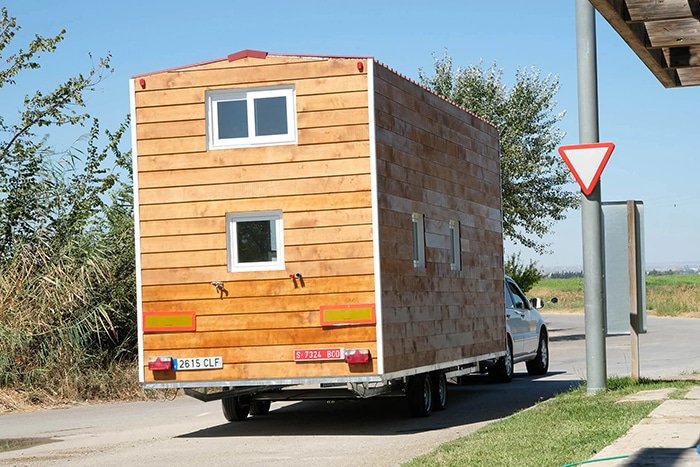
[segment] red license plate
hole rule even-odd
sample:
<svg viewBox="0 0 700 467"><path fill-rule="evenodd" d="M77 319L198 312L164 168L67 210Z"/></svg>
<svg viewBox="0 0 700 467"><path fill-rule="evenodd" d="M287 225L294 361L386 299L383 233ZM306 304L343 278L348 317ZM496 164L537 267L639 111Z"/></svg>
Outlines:
<svg viewBox="0 0 700 467"><path fill-rule="evenodd" d="M340 348L325 348L321 349L298 349L293 351L293 357L295 361L313 361L336 360L344 360L344 351Z"/></svg>

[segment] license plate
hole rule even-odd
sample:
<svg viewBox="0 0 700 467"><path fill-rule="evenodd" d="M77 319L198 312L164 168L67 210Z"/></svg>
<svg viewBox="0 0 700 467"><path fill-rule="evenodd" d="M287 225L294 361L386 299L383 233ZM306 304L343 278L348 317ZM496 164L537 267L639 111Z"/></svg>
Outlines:
<svg viewBox="0 0 700 467"><path fill-rule="evenodd" d="M211 357L175 358L174 361L174 371L195 370L202 370L219 369L223 368L223 358L220 356L215 356Z"/></svg>
<svg viewBox="0 0 700 467"><path fill-rule="evenodd" d="M295 361L314 361L337 360L344 360L344 351L340 348L324 348L320 349L302 349L294 350L293 355Z"/></svg>

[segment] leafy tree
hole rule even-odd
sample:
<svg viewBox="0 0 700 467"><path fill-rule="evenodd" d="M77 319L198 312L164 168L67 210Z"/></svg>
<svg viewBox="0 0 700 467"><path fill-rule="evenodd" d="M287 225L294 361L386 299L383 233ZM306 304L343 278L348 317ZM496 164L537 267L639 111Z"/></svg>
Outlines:
<svg viewBox="0 0 700 467"><path fill-rule="evenodd" d="M38 90L24 97L23 105L16 116L0 115L0 231L0 257L9 258L16 243L34 239L67 238L70 229L79 229L100 208L99 195L112 187L118 177L101 166L108 153L96 149L100 124L85 111L85 96L110 70L108 55L88 72L71 77L51 90ZM40 69L39 59L43 53L53 53L66 34L64 30L52 37L35 36L26 47L8 50L15 35L20 29L15 18L9 16L7 8L0 9L0 57L7 66L0 70L0 91L14 85L22 72ZM81 155L74 147L63 153L58 153L48 144L48 136L38 132L63 127L91 125L88 147ZM118 149L117 142L126 128L114 135L108 134L110 150Z"/></svg>
<svg viewBox="0 0 700 467"><path fill-rule="evenodd" d="M563 132L556 126L565 114L556 112L554 98L559 88L558 78L550 76L542 78L536 69L522 69L517 72L513 86L509 89L503 82L503 72L495 64L485 70L480 64L454 69L451 57L446 53L441 57L436 57L434 74L430 77L420 70L420 81L438 94L451 100L494 124L500 132L501 170L503 202L503 222L504 234L513 241L543 253L547 246L541 242L541 237L549 231L554 221L563 219L566 211L578 205L578 194L565 190L564 186L568 181L568 171L562 160L554 152L563 137Z"/></svg>
<svg viewBox="0 0 700 467"><path fill-rule="evenodd" d="M509 255L505 262L505 271L520 287L523 292L527 293L538 282L543 279L543 274L538 270L536 263L531 260L526 266L521 260L520 253Z"/></svg>
<svg viewBox="0 0 700 467"><path fill-rule="evenodd" d="M86 111L86 97L110 71L110 56L105 56L86 72L70 77L49 90L42 89L25 96L17 113L10 116L10 106L3 107L0 117L0 385L48 389L51 393L71 397L89 397L100 391L110 391L110 385L97 375L121 359L131 360L135 352L135 291L130 152L120 149L128 126L128 118L113 132L100 130L99 120ZM20 27L4 6L0 11L0 97L23 76L39 69L41 56L56 51L66 31L51 37L36 36L24 46L15 46L12 41ZM74 131L82 135L68 150L57 150L52 144L49 135L59 129L64 133Z"/></svg>

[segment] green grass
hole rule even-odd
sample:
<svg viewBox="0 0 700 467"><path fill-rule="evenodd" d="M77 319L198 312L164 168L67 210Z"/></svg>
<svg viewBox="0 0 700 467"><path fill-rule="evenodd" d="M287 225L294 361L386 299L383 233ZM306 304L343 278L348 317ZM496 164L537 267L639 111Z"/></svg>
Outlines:
<svg viewBox="0 0 700 467"><path fill-rule="evenodd" d="M656 401L618 404L619 398L634 392L669 387L684 390L698 383L694 381L658 381L642 380L635 384L628 378L615 378L610 380L608 391L592 396L586 395L585 387L581 387L534 406L505 419L492 423L470 435L445 444L430 453L415 459L406 465L410 467L437 466L559 466L588 459L626 433L630 427L644 419L660 402Z"/></svg>
<svg viewBox="0 0 700 467"><path fill-rule="evenodd" d="M700 316L700 275L664 275L660 276L646 276L647 304L647 309L659 316L671 316L675 317L688 316ZM583 278L571 278L569 279L544 279L536 284L527 295L534 297L539 297L548 302L552 297L557 297L559 302L555 304L547 303L544 311L558 312L583 311L584 304L583 293Z"/></svg>

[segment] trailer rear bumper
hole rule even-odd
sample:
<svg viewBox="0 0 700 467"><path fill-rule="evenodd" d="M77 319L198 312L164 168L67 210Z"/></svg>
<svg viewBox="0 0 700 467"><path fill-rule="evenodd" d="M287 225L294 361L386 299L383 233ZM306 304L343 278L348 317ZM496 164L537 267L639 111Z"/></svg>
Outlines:
<svg viewBox="0 0 700 467"><path fill-rule="evenodd" d="M455 361L403 370L386 374L380 374L356 376L351 375L327 377L297 378L246 379L232 380L207 380L185 381L161 381L144 383L143 388L148 389L179 389L212 388L261 388L309 385L338 385L372 383L387 384L392 381L420 374L442 371L449 377L454 377L471 373L478 371L479 363L490 360L494 360L504 355L505 351L499 351Z"/></svg>

